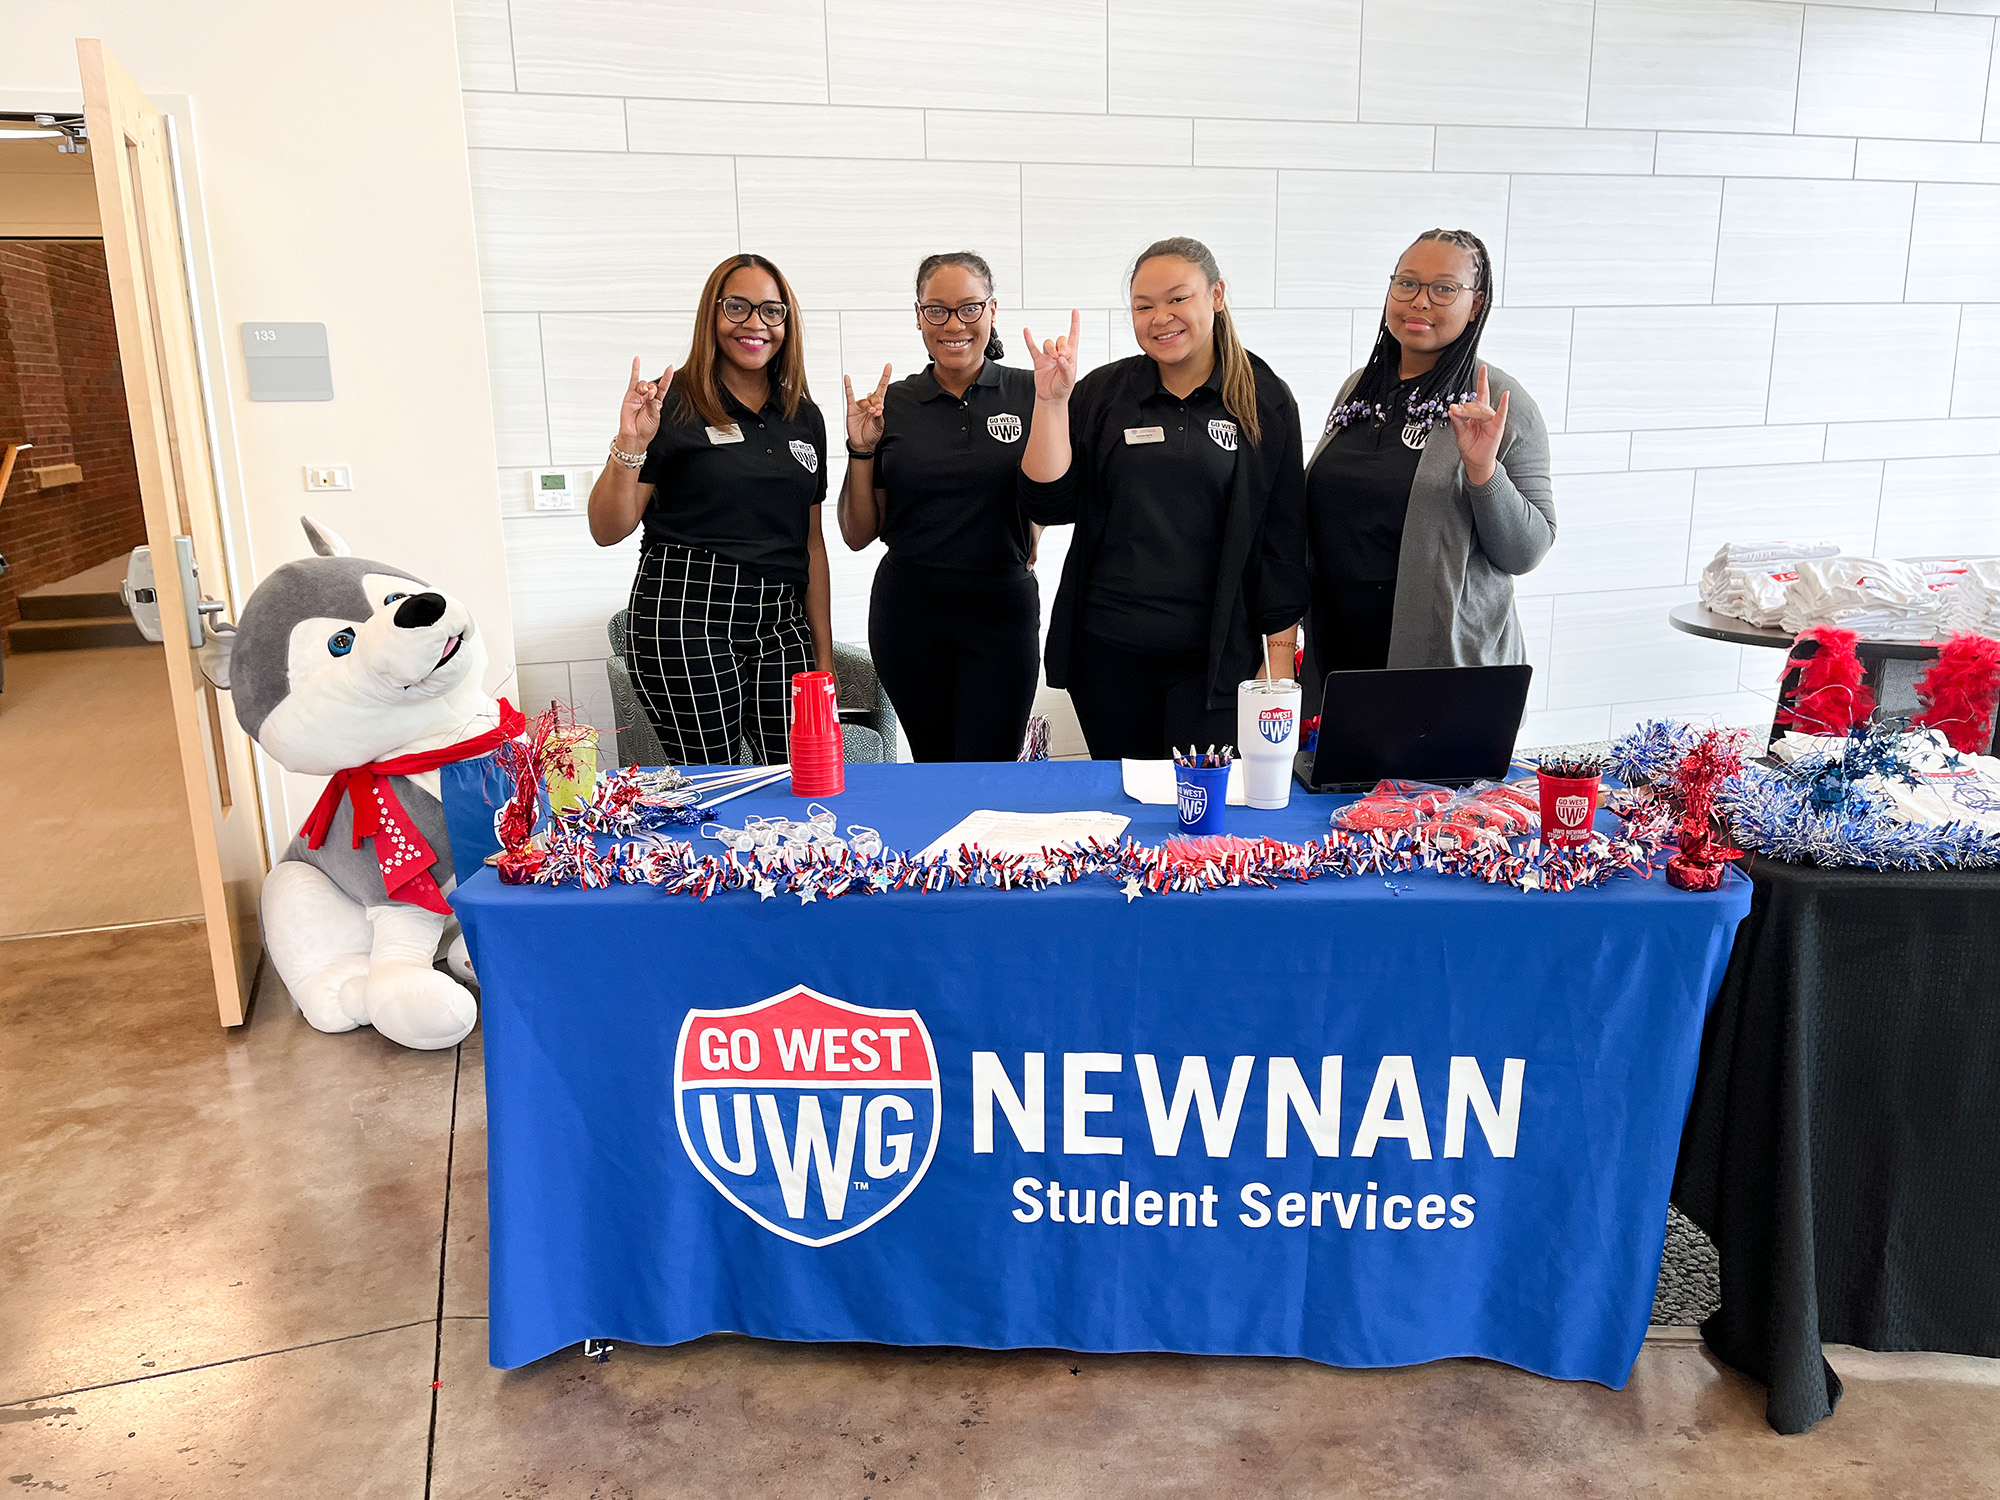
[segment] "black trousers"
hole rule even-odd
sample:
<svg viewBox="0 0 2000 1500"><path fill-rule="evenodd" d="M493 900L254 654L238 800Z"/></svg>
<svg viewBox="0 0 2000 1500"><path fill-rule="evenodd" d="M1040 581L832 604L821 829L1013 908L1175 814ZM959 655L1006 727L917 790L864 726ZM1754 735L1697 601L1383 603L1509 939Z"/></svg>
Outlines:
<svg viewBox="0 0 2000 1500"><path fill-rule="evenodd" d="M935 568L900 560L891 552L878 566L871 591L868 641L880 683L888 695L917 762L1010 761L1018 758L1036 690L1039 670L1039 587L1033 574L1024 568L1002 574Z"/></svg>
<svg viewBox="0 0 2000 1500"><path fill-rule="evenodd" d="M644 548L631 595L626 657L637 695L665 751L677 766L724 765L735 762L739 741L746 738L757 763L776 764L787 760L792 675L813 668L814 655L798 586L765 579L706 550L657 541Z"/></svg>
<svg viewBox="0 0 2000 1500"><path fill-rule="evenodd" d="M1120 648L1079 629L1074 640L1069 668L1069 689L1092 759L1165 758L1172 748L1220 746L1235 740L1237 711L1233 701L1219 709L1208 708L1208 661L1206 652L1142 653ZM1255 673L1256 663L1249 660L1237 676L1246 679Z"/></svg>

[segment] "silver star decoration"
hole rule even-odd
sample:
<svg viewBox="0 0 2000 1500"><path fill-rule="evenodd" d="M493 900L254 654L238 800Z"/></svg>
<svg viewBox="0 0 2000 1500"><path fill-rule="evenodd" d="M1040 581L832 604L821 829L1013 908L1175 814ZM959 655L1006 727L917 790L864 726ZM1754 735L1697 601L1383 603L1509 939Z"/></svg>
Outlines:
<svg viewBox="0 0 2000 1500"><path fill-rule="evenodd" d="M767 876L761 875L752 882L761 900L771 899L776 893L776 885L774 880Z"/></svg>
<svg viewBox="0 0 2000 1500"><path fill-rule="evenodd" d="M799 893L800 901L802 905L811 903L817 899L817 892L814 888L808 887Z"/></svg>
<svg viewBox="0 0 2000 1500"><path fill-rule="evenodd" d="M1136 877L1128 877L1124 883L1123 888L1128 904L1144 894L1140 880Z"/></svg>

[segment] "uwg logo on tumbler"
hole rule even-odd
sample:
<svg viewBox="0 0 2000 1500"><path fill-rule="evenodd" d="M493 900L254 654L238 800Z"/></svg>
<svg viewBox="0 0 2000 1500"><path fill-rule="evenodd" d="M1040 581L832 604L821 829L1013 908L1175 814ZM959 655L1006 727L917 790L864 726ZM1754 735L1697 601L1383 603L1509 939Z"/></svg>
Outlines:
<svg viewBox="0 0 2000 1500"><path fill-rule="evenodd" d="M1260 734L1267 742L1277 745L1283 745L1292 731L1294 712L1288 707L1274 707L1259 711L1257 718L1257 727Z"/></svg>
<svg viewBox="0 0 2000 1500"><path fill-rule="evenodd" d="M1183 822L1194 823L1201 819L1207 808L1208 790L1199 784L1184 782L1177 787L1179 812Z"/></svg>
<svg viewBox="0 0 2000 1500"><path fill-rule="evenodd" d="M800 985L748 1007L689 1011L675 1053L677 1127L689 1158L725 1198L766 1229L796 1243L818 1248L853 1236L887 1216L910 1194L930 1166L940 1130L939 1074L932 1040L916 1011L858 1007Z"/></svg>
<svg viewBox="0 0 2000 1500"><path fill-rule="evenodd" d="M1587 821L1591 810L1591 803L1588 797L1565 795L1555 798L1555 808L1558 820L1565 828L1580 827Z"/></svg>

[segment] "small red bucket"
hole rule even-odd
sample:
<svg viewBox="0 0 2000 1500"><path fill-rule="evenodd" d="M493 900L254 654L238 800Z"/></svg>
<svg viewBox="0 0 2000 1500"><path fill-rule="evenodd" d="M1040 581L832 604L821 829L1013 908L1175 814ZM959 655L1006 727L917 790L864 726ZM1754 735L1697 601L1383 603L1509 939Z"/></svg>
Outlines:
<svg viewBox="0 0 2000 1500"><path fill-rule="evenodd" d="M1573 847L1588 843L1597 806L1601 778L1597 775L1575 778L1558 777L1538 772L1540 812L1543 844L1547 847Z"/></svg>

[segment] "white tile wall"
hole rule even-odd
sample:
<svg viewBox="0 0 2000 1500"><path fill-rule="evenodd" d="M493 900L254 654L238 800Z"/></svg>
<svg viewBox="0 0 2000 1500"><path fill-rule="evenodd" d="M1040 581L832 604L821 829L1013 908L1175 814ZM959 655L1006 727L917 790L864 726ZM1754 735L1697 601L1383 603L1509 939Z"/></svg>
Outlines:
<svg viewBox="0 0 2000 1500"><path fill-rule="evenodd" d="M1360 0L1230 0L1224 25L1214 0L1109 0L1110 111L1138 115L1183 114L1293 120L1355 120L1360 70L1356 64L1363 6Z"/></svg>
<svg viewBox="0 0 2000 1500"><path fill-rule="evenodd" d="M1797 130L1804 133L1952 140L1980 139L1994 29L1992 19L1890 14L1866 9L1812 5L1807 7L1798 86Z"/></svg>
<svg viewBox="0 0 2000 1500"><path fill-rule="evenodd" d="M516 87L527 92L732 100L736 99L827 102L826 26L819 0L593 0L585 6L561 0L504 0L511 15Z"/></svg>
<svg viewBox="0 0 2000 1500"><path fill-rule="evenodd" d="M1714 284L1715 302L1864 302L1900 299L1910 253L1914 185L1906 183L1747 179L1729 182L1724 196ZM1838 238L1838 254L1814 249Z"/></svg>
<svg viewBox="0 0 2000 1500"><path fill-rule="evenodd" d="M1926 183L1916 188L1916 206L1910 247L1906 296L1922 301L1977 301L1991 296L2000 282L2000 186Z"/></svg>
<svg viewBox="0 0 2000 1500"><path fill-rule="evenodd" d="M1566 595L1610 590L1643 589L1682 583L1692 507L1695 474L1684 470L1648 473L1602 473L1566 475L1558 491L1558 544L1539 568L1517 580L1519 593Z"/></svg>
<svg viewBox="0 0 2000 1500"><path fill-rule="evenodd" d="M823 0L810 0L811 17L796 29L825 27L830 75L830 102L1102 113L1106 107L1106 0L960 0L943 13L931 0ZM736 98L753 92L755 84L739 87Z"/></svg>
<svg viewBox="0 0 2000 1500"><path fill-rule="evenodd" d="M1292 384L1310 443L1340 382L1372 345L1393 260L1419 229L1463 225L1487 239L1500 276L1483 352L1531 392L1551 428L1560 539L1548 563L1522 581L1521 615L1537 677L1524 743L1594 737L1647 712L1711 713L1730 723L1766 717L1773 656L1673 634L1663 617L1719 542L1758 531L1809 533L1893 553L2000 549L2000 73L1992 67L1995 0L1881 0L1854 6L1759 0L1253 0L1222 10L1206 0L603 0L458 0L458 35L488 323L488 351L523 697L567 699L609 729L602 623L628 590L634 547L595 548L581 515L528 512L524 476L531 466L594 473L634 354L650 374L685 357L695 292L715 260L742 247L773 255L796 282L811 383L838 441L843 370L863 381L920 367L909 276L923 253L972 247L994 262L1010 362L1021 362L1020 323L1050 335L1080 306L1086 366L1132 353L1123 275L1141 245L1172 232L1208 238L1228 275L1244 338ZM861 640L878 547L848 553L828 523L836 634ZM1059 527L1042 542L1045 612L1069 538Z"/></svg>
<svg viewBox="0 0 2000 1500"><path fill-rule="evenodd" d="M1949 415L1959 313L1957 306L1895 305L1867 306L1787 306L1779 310L1772 364L1769 420L1776 422L1935 418Z"/></svg>
<svg viewBox="0 0 2000 1500"><path fill-rule="evenodd" d="M1149 242L1168 235L1191 234L1212 249L1234 301L1247 308L1272 305L1276 255L1274 224L1278 174L1269 170L1028 165L1021 167L1021 232L1027 248L1023 296L1030 302L1048 305L1125 306L1131 261Z"/></svg>
<svg viewBox="0 0 2000 1500"><path fill-rule="evenodd" d="M1502 300L1512 305L1601 306L1644 300L1656 304L1709 302L1714 285L1722 182L1716 179L1639 177L1527 176L1513 178Z"/></svg>
<svg viewBox="0 0 2000 1500"><path fill-rule="evenodd" d="M1735 0L1599 0L1595 11L1589 125L1723 131L1789 131L1792 122L1802 20L1802 7Z"/></svg>
<svg viewBox="0 0 2000 1500"><path fill-rule="evenodd" d="M1578 431L1747 425L1764 421L1776 311L1769 308L1670 308L1581 308L1575 313L1568 429Z"/></svg>
<svg viewBox="0 0 2000 1500"><path fill-rule="evenodd" d="M1709 176L1805 178L1848 178L1855 175L1856 142L1850 138L1712 133L1686 133L1662 131L1657 138L1654 171L1659 174Z"/></svg>
<svg viewBox="0 0 2000 1500"><path fill-rule="evenodd" d="M1882 516L1875 541L1879 554L1894 556L2000 554L2000 457L1894 459L1884 465Z"/></svg>
<svg viewBox="0 0 2000 1500"><path fill-rule="evenodd" d="M2000 415L2000 306L1967 306L1963 308L1959 331L1950 412L1953 417Z"/></svg>
<svg viewBox="0 0 2000 1500"><path fill-rule="evenodd" d="M1695 584L1701 570L1727 541L1758 536L1837 544L1847 551L1869 553L1874 546L1882 479L1881 463L1811 463L1703 470L1696 477L1693 518L1687 551L1685 582Z"/></svg>
<svg viewBox="0 0 2000 1500"><path fill-rule="evenodd" d="M1279 174L1277 214L1278 298L1281 305L1380 307L1398 255L1422 229L1441 226L1471 229L1503 266L1506 254L1508 178L1450 173L1421 174L1373 170L1346 171L1284 171Z"/></svg>
<svg viewBox="0 0 2000 1500"><path fill-rule="evenodd" d="M1360 56L1362 120L1465 124L1579 126L1585 124L1590 81L1592 0L1515 0L1502 7L1479 0L1427 0L1421 4L1373 0L1364 7Z"/></svg>

